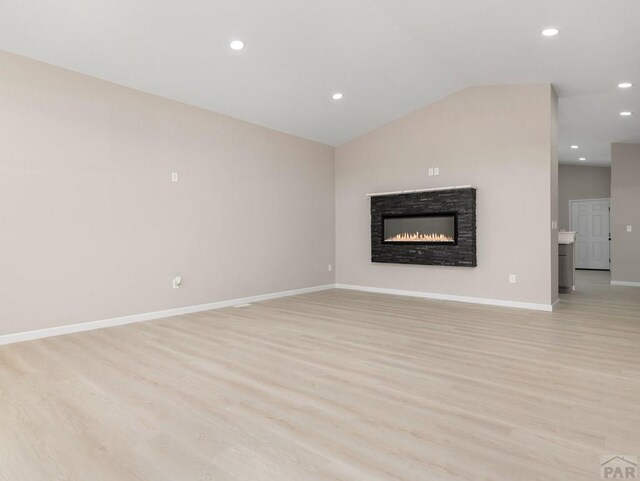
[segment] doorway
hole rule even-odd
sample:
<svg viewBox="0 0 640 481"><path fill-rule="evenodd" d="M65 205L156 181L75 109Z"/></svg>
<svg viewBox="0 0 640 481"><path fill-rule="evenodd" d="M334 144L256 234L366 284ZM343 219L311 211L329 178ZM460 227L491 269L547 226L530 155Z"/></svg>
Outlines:
<svg viewBox="0 0 640 481"><path fill-rule="evenodd" d="M610 270L610 198L602 199L570 200L571 230L576 232L575 253L575 269Z"/></svg>

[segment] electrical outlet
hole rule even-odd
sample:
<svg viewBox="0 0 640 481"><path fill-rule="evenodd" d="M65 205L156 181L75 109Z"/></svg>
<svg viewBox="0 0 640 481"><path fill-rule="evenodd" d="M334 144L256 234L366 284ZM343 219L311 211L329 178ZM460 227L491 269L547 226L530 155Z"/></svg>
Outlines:
<svg viewBox="0 0 640 481"><path fill-rule="evenodd" d="M433 176L434 174L434 170L433 168L429 168L428 171L428 176Z"/></svg>
<svg viewBox="0 0 640 481"><path fill-rule="evenodd" d="M332 264L328 264L328 272L330 272L334 269L333 268Z"/></svg>
<svg viewBox="0 0 640 481"><path fill-rule="evenodd" d="M171 175L171 181L175 183L179 182L178 181L178 172L172 172Z"/></svg>
<svg viewBox="0 0 640 481"><path fill-rule="evenodd" d="M439 168L437 167L433 169L433 174L436 176L440 175L439 174Z"/></svg>
<svg viewBox="0 0 640 481"><path fill-rule="evenodd" d="M509 277L509 282L513 284L517 283L516 282L516 275L514 274L510 274Z"/></svg>
<svg viewBox="0 0 640 481"><path fill-rule="evenodd" d="M173 289L177 289L181 287L182 281L182 280L181 276L175 276L172 281L172 285Z"/></svg>
<svg viewBox="0 0 640 481"><path fill-rule="evenodd" d="M627 225L626 228L626 232L632 232L632 225Z"/></svg>

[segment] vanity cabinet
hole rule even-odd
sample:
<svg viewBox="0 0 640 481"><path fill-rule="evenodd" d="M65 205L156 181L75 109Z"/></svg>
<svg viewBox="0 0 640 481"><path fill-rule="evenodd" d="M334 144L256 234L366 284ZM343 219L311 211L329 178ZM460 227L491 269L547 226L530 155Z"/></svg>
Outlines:
<svg viewBox="0 0 640 481"><path fill-rule="evenodd" d="M559 244L559 289L561 293L572 293L575 289L575 274L574 251L574 243L569 244Z"/></svg>

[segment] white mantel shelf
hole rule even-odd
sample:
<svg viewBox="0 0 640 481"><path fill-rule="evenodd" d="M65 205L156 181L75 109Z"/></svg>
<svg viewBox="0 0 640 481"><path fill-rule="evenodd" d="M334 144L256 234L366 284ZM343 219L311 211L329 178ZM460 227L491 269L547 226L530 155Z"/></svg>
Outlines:
<svg viewBox="0 0 640 481"><path fill-rule="evenodd" d="M433 188L421 189L407 190L390 192L378 193L371 193L365 195L368 197L373 197L394 195L403 194L438 191L449 190L461 189L476 188L471 185L463 185L461 186L454 186Z"/></svg>

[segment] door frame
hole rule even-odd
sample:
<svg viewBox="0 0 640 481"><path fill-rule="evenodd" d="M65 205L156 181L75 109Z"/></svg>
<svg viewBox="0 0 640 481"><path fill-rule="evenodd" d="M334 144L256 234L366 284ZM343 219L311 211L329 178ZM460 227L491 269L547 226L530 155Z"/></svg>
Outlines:
<svg viewBox="0 0 640 481"><path fill-rule="evenodd" d="M611 271L611 266L612 262L611 253L612 236L611 231L611 197L607 198L599 198L581 199L577 199L569 200L569 221L570 231L574 231L573 226L573 202L592 201L602 201L606 200L609 201L609 271Z"/></svg>

